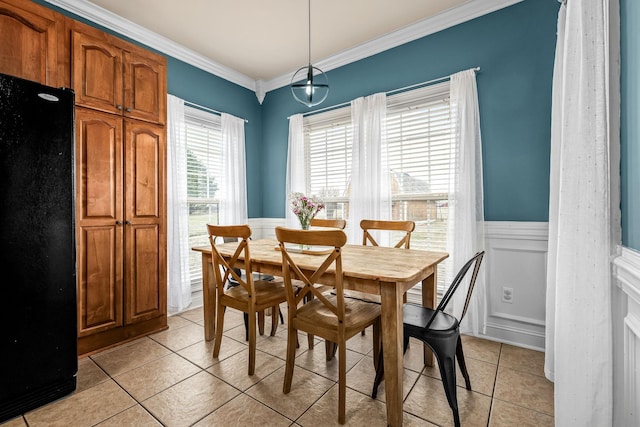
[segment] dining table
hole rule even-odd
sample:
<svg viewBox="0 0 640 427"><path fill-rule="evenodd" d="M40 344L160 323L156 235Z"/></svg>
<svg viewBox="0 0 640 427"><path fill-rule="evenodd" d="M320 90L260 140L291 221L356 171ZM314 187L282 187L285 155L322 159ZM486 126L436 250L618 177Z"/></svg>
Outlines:
<svg viewBox="0 0 640 427"><path fill-rule="evenodd" d="M387 414L387 425L392 426L401 426L403 419L403 317L402 310L405 292L417 284L422 283L422 305L431 308L436 307L437 289L437 265L448 257L448 253L422 250L346 244L342 249L343 286L348 289L380 296L382 340ZM216 302L215 276L213 273L211 245L191 248L201 253L203 278L204 330L206 340L214 340L215 332ZM270 239L250 240L251 271L276 276L282 276L282 256L278 248L278 241ZM289 254L303 270L307 268L315 270L326 258L316 254L310 249ZM236 242L215 244L219 252L224 256L232 256L237 246ZM434 362L432 352L425 345L424 350L424 363L431 367ZM330 273L324 284L331 285ZM245 265L241 256L239 268ZM321 277L318 283L324 283Z"/></svg>

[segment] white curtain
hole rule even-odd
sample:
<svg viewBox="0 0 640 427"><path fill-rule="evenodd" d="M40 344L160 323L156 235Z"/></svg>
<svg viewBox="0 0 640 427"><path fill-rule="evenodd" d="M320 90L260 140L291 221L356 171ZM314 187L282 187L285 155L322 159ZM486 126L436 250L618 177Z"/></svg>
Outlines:
<svg viewBox="0 0 640 427"><path fill-rule="evenodd" d="M451 147L450 184L448 203L449 217L448 223L447 246L454 275L477 252L484 249L484 217L482 163L482 149L478 98L475 74L474 70L467 70L452 75L450 83L450 102L451 118L454 125L454 139ZM483 266L478 275L466 315L461 324L461 332L477 335L485 329L486 305L484 271ZM470 274L466 278L454 295L450 308L454 314L460 315L466 298Z"/></svg>
<svg viewBox="0 0 640 427"><path fill-rule="evenodd" d="M362 231L359 226L361 219L370 219L387 220L391 219L391 197L389 181L389 168L386 135L386 93L378 93L365 97L357 98L351 102L353 134L352 163L349 203L349 209L347 233L350 243L362 244ZM388 245L388 236L377 236L380 245Z"/></svg>
<svg viewBox="0 0 640 427"><path fill-rule="evenodd" d="M168 94L168 104L167 137L168 141L167 158L167 260L168 313L172 314L183 311L191 304L191 287L189 277L189 255L188 226L186 144L184 105L184 100Z"/></svg>
<svg viewBox="0 0 640 427"><path fill-rule="evenodd" d="M246 182L246 169L244 120L226 113L221 113L222 141L222 168L223 174L220 199L220 225L248 224L248 216Z"/></svg>
<svg viewBox="0 0 640 427"><path fill-rule="evenodd" d="M296 228L300 225L297 218L290 209L288 197L290 193L295 192L306 193L306 173L304 148L303 118L302 114L297 114L289 117L289 127L288 146L286 170L286 198L285 215L287 227Z"/></svg>
<svg viewBox="0 0 640 427"><path fill-rule="evenodd" d="M609 1L595 0L570 1L561 5L558 20L558 33L553 83L548 264L547 289L545 375L555 382L555 423L559 426L612 426L612 336L610 256L615 252L616 221L612 220L610 182L611 167L616 168L610 157L611 150L616 151L610 138L609 50Z"/></svg>

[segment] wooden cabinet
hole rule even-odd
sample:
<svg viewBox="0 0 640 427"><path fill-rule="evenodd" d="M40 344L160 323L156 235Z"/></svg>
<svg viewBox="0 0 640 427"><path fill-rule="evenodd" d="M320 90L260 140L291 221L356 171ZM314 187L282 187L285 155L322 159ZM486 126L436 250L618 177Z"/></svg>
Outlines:
<svg viewBox="0 0 640 427"><path fill-rule="evenodd" d="M166 326L166 240L165 181L166 144L164 127L146 122L124 119L112 114L76 107L76 218L77 228L79 353L84 354Z"/></svg>
<svg viewBox="0 0 640 427"><path fill-rule="evenodd" d="M72 59L71 80L76 96L76 204L78 279L79 354L86 354L166 327L166 267L166 131L163 125L166 120L166 60L162 57L83 24L73 22L70 35Z"/></svg>
<svg viewBox="0 0 640 427"><path fill-rule="evenodd" d="M28 1L20 0L0 0L0 73L8 74L55 87L68 86L68 81L65 77L65 72L68 68L67 50L65 46L65 20L63 16L51 10Z"/></svg>
<svg viewBox="0 0 640 427"><path fill-rule="evenodd" d="M119 40L107 34L86 29L72 32L72 86L76 94L76 104L87 107L131 118L164 124L166 115L166 68L163 58L155 54Z"/></svg>

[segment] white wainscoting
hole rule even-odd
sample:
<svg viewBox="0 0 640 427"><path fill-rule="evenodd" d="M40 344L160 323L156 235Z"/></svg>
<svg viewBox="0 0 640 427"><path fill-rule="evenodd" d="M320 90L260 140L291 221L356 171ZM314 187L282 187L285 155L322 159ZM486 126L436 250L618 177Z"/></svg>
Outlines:
<svg viewBox="0 0 640 427"><path fill-rule="evenodd" d="M541 222L485 222L485 248L487 296L487 311L486 338L519 346L543 351L545 338L546 267L548 232L548 224ZM510 301L503 300L503 288L513 289Z"/></svg>
<svg viewBox="0 0 640 427"><path fill-rule="evenodd" d="M614 425L627 426L640 426L640 253L624 247L620 250L621 254L613 259L615 284L612 301L613 329L614 385Z"/></svg>
<svg viewBox="0 0 640 427"><path fill-rule="evenodd" d="M545 316L546 265L548 230L548 224L540 222L486 222L485 232L486 244L485 266L487 274L487 325L485 338L529 348L544 350ZM254 218L249 221L254 238L275 238L274 227L285 224L284 218ZM507 303L502 301L503 287L513 288L512 303Z"/></svg>

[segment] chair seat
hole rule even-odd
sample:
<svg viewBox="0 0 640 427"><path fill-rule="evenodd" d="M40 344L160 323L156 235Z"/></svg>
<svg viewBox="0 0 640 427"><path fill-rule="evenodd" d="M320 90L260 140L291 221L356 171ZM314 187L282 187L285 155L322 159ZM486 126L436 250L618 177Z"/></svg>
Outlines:
<svg viewBox="0 0 640 427"><path fill-rule="evenodd" d="M313 334L332 341L337 341L338 320L334 313L327 308L319 299L314 299L298 309L296 319L293 320L295 329L312 330ZM345 317L344 322L345 326L345 339L348 339L373 323L381 314L381 308L379 305L370 303L355 299L345 299ZM337 304L335 295L327 295L327 299L333 304Z"/></svg>
<svg viewBox="0 0 640 427"><path fill-rule="evenodd" d="M435 310L411 303L405 303L403 306L403 319L404 327L407 328L424 329ZM441 311L438 311L435 318L429 327L429 332L440 331L445 332L455 330L458 326L458 321L455 317Z"/></svg>
<svg viewBox="0 0 640 427"><path fill-rule="evenodd" d="M256 294L256 305L268 307L278 304L286 298L283 282L270 280L271 281L259 280L254 282ZM246 306L249 299L249 295L246 289L242 286L236 286L225 291L224 295L221 298L227 297L242 303Z"/></svg>

